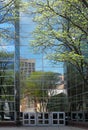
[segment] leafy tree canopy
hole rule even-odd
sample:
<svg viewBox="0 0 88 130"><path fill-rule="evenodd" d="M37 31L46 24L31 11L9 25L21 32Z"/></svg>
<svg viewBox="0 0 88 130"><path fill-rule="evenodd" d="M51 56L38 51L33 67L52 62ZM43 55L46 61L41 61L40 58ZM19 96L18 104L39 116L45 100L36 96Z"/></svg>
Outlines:
<svg viewBox="0 0 88 130"><path fill-rule="evenodd" d="M59 78L60 74L52 72L42 72L38 71L40 72L32 72L30 76L25 81L21 82L22 86L21 84L22 88L22 93L24 93L24 95L28 96L28 97L33 99L36 105L38 102L40 105L39 109L38 107L39 111L41 111L47 109L46 107L49 97L49 96L53 95L53 90L55 90L57 85L57 82L61 79Z"/></svg>
<svg viewBox="0 0 88 130"><path fill-rule="evenodd" d="M42 97L44 93L44 96L48 96L48 93L49 89L55 89L56 85L56 83L60 80L59 75L58 73L50 72L42 72L38 71L40 72L32 72L29 78L26 79L26 87L24 88L28 93L29 91L29 95L31 95L35 97Z"/></svg>
<svg viewBox="0 0 88 130"><path fill-rule="evenodd" d="M0 0L0 37L1 37L8 40L10 39L10 41L15 38L16 33L15 30L16 32L15 24L19 19L19 15L20 17L19 13L26 10L28 7L27 2L19 0Z"/></svg>
<svg viewBox="0 0 88 130"><path fill-rule="evenodd" d="M79 72L82 76L83 79L86 80L85 76L83 75L84 71L87 71L85 72L87 75L88 67L87 69L88 63L88 57L87 59L88 53L88 9L88 4L87 0L43 0L34 0L30 2L30 7L32 7L31 13L33 17L33 21L36 23L36 27L34 31L33 32L33 39L31 42L31 44L34 49L34 51L40 52L44 52L47 54L47 58L51 60L53 60L59 62L59 61L66 62L70 63L76 67ZM85 67L85 70L83 68Z"/></svg>

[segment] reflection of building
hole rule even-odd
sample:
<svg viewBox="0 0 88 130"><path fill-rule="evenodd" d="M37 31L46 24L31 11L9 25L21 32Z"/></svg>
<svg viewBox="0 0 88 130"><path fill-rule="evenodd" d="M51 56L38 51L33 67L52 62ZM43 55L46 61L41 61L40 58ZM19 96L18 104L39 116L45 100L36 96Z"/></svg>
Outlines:
<svg viewBox="0 0 88 130"><path fill-rule="evenodd" d="M35 59L20 59L20 68L21 76L24 76L21 78L27 77L31 74L30 73L35 71Z"/></svg>
<svg viewBox="0 0 88 130"><path fill-rule="evenodd" d="M52 89L49 89L48 92L49 96L53 96L58 94L63 93L67 94L66 90L64 86L64 76L62 75L59 76L59 81L56 83L56 87Z"/></svg>
<svg viewBox="0 0 88 130"><path fill-rule="evenodd" d="M20 70L21 74L20 72L21 78L21 80L30 76L31 72L34 72L35 70L35 59L22 59L21 57L20 62ZM29 97L31 96L28 95L24 95L26 96L21 99L20 111L36 111L34 110L35 106L34 108L34 103L32 101Z"/></svg>
<svg viewBox="0 0 88 130"><path fill-rule="evenodd" d="M57 86L56 89L53 89L52 92L53 93L52 96L55 95L62 93L66 94L67 96L67 91L64 85L65 85L64 80L64 76L62 75L59 76L60 79L58 83L55 85Z"/></svg>

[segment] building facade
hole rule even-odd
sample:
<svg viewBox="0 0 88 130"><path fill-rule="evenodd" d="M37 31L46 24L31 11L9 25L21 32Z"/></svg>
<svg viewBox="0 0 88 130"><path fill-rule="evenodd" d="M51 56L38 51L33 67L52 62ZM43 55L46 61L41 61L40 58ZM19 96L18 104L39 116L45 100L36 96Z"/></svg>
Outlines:
<svg viewBox="0 0 88 130"><path fill-rule="evenodd" d="M19 50L19 37L16 36L19 36L19 22L14 20L13 12L14 8L15 7L11 5L4 8L8 1L0 1L0 33L3 35L0 35L0 123L3 122L10 122L10 121L14 123L18 123L20 114L19 111L20 98L19 83L19 66L20 68L19 59L19 55L20 57ZM17 13L17 16L15 17L19 17L19 13L15 12ZM8 8L10 10L7 12ZM10 20L11 18L12 20L11 22ZM9 20L7 20L8 18Z"/></svg>
<svg viewBox="0 0 88 130"><path fill-rule="evenodd" d="M68 64L67 66L66 64L65 77L67 90L68 96L69 107L68 108L69 117L70 121L72 121L76 122L76 123L81 121L82 122L88 122L88 89L87 84L86 84L81 76L75 67L74 67L70 64Z"/></svg>
<svg viewBox="0 0 88 130"><path fill-rule="evenodd" d="M35 59L22 59L21 57L20 62L20 74L22 77L21 76L22 79L27 77L30 76L31 72L34 72L35 70Z"/></svg>

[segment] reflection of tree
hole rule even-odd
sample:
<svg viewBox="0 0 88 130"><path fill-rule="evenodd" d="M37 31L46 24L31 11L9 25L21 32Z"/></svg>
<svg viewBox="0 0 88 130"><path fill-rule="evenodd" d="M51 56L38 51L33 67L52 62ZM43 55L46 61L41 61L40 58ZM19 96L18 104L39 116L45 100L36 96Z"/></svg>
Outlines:
<svg viewBox="0 0 88 130"><path fill-rule="evenodd" d="M47 104L47 107L48 111L67 111L68 109L68 103L66 94L62 93L60 93L60 94L52 96L50 98Z"/></svg>
<svg viewBox="0 0 88 130"><path fill-rule="evenodd" d="M34 104L40 106L36 108L38 111L47 111L46 108L46 107L50 94L52 94L51 90L56 88L56 83L60 80L59 78L59 74L52 72L32 72L29 78L26 79L25 84L25 89L23 86L23 92L30 97L33 97L34 101Z"/></svg>
<svg viewBox="0 0 88 130"><path fill-rule="evenodd" d="M12 67L13 69L13 53L7 53L3 51L1 51L0 54L0 94L1 106L0 110L1 108L1 116L3 121L4 117L4 111L3 113L4 109L4 103L7 99L7 102L9 100L13 100L10 98L13 98L8 95L11 95L13 92L13 80L14 82Z"/></svg>
<svg viewBox="0 0 88 130"><path fill-rule="evenodd" d="M87 87L88 85L88 56L87 58L88 54L88 20L87 15L88 5L88 0L53 0L48 0L44 1L44 0L39 1L33 0L30 4L30 8L32 5L33 9L34 10L30 10L31 14L36 14L31 16L33 16L33 20L37 23L37 27L36 25L35 29L32 34L33 34L33 39L31 42L32 47L34 47L34 51L36 52L37 51L38 53L43 51L46 55L47 53L47 58L56 62L62 62L69 63L76 68L80 75L82 80Z"/></svg>

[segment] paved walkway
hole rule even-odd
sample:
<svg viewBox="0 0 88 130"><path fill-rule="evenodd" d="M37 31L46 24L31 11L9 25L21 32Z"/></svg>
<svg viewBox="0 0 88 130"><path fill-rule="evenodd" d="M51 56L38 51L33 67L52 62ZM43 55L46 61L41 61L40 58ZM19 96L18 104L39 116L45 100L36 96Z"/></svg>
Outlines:
<svg viewBox="0 0 88 130"><path fill-rule="evenodd" d="M69 127L65 126L59 127L39 127L35 126L37 127L0 127L0 130L88 130L88 129L85 128L85 129L74 127Z"/></svg>

